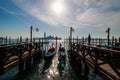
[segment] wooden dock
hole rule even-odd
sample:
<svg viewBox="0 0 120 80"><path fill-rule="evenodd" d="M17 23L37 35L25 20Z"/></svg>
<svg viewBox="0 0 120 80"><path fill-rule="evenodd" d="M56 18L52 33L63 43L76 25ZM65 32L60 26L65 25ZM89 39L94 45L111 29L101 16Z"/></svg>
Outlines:
<svg viewBox="0 0 120 80"><path fill-rule="evenodd" d="M44 38L40 38L36 40L35 41L35 37L32 42L28 42L28 38L27 37L26 42L22 42L22 37L20 37L20 41L19 43L5 44L0 45L0 75L4 74L6 72L12 68L17 65L19 66L19 73L23 72L25 70L30 69L33 64L39 61L43 58L43 53L45 52L46 48L44 49L45 46L43 46L49 43L49 41L48 41ZM56 37L54 40L56 40L56 46L57 44L57 40L58 40L60 39Z"/></svg>
<svg viewBox="0 0 120 80"><path fill-rule="evenodd" d="M106 76L109 77L110 79L115 79L116 80L120 79L119 76L116 74L116 72L111 68L111 66L108 64L107 63L104 63L105 64L99 65L99 67L98 67L99 69L98 69L100 73L101 73ZM90 57L90 56L86 56L86 60L85 61L86 61L86 63L92 68L95 68L94 63ZM104 61L102 61L98 59L98 64L103 63ZM82 56L82 54L81 53L79 53L80 56ZM111 76L110 78L109 76ZM111 78L111 77L113 77ZM95 58L94 58L95 59Z"/></svg>
<svg viewBox="0 0 120 80"><path fill-rule="evenodd" d="M82 62L83 62L89 66L93 71L104 79L115 80L120 80L120 47L110 46L106 48L101 47L103 46L87 43L85 43L83 39L83 41L78 41L80 40L76 39L77 40L76 42L72 42L72 40L69 40L69 44L68 48L69 48L68 52L68 56L71 62L72 60L77 66L77 68L82 68L81 67ZM42 53L44 52L43 48L43 44L47 44L50 42L40 41L39 39L39 42L32 41L34 42L30 43L32 42L28 42L22 43L22 42L15 44L10 44L0 45L0 75L4 74L6 72L13 67L17 65L19 65L19 73L20 73L24 70L24 66L25 64L25 69L29 69L32 64L33 64L37 61L41 59L43 54ZM86 66L85 74L87 75L89 70L88 69ZM57 36L56 38L56 49L57 47ZM66 39L67 44L68 43L68 39ZM31 64L32 60L33 58L33 63ZM82 69L78 69L80 70Z"/></svg>
<svg viewBox="0 0 120 80"><path fill-rule="evenodd" d="M42 59L42 50L43 44L47 44L44 42L37 42L29 43L31 42L27 43L29 42L25 43L21 43L15 44L8 45L10 44L6 45L1 45L0 48L0 55L1 53L0 58L0 73L1 75L13 67L17 65L19 65L19 72L22 72L24 69L24 63L26 67L25 66L26 70L29 66L30 68L31 62L32 57L33 59L33 63L35 63L38 59L39 61L41 57Z"/></svg>
<svg viewBox="0 0 120 80"><path fill-rule="evenodd" d="M72 57L70 58L75 58L74 60L80 64L81 64L81 60L86 64L92 69L93 69L93 71L104 79L116 80L120 80L120 52L117 47L117 50L116 50L112 48L108 49L100 47L101 46L97 47L98 46L87 44L89 45L85 44L81 44L73 43L74 44L70 47L69 54ZM76 58L79 58L80 58L79 61L77 61L76 60Z"/></svg>

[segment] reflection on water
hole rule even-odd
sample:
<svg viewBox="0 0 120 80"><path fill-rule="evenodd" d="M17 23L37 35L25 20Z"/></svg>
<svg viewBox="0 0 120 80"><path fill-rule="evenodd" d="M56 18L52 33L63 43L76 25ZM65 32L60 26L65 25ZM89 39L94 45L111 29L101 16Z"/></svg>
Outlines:
<svg viewBox="0 0 120 80"><path fill-rule="evenodd" d="M7 73L1 76L0 75L0 80L100 80L100 78L99 78L91 71L89 71L89 73L88 77L81 74L78 74L80 73L76 71L74 66L69 64L69 60L66 56L66 63L64 69L65 70L61 70L59 67L58 54L56 54L52 60L53 61L47 62L47 63L43 60L37 64L35 65L33 65L32 69L25 71L21 74L17 74L18 72L18 66L12 69Z"/></svg>
<svg viewBox="0 0 120 80"><path fill-rule="evenodd" d="M39 70L40 73L38 74L41 74L37 76L39 76L39 80L78 80L81 78L77 79L78 77L72 69L71 65L70 67L69 64L66 64L64 70L59 69L59 64L58 66L59 62L58 59L58 55L56 54L52 61L53 62L49 64L51 65L46 64L43 60L44 65L43 68L46 67L45 68L45 70L43 69L43 70L44 71ZM68 59L66 59L66 63L68 63ZM39 67L42 67L42 66L40 63Z"/></svg>
<svg viewBox="0 0 120 80"><path fill-rule="evenodd" d="M88 79L86 76L82 76L76 72L75 68L69 64L69 61L67 57L66 58L66 64L64 68L64 70L61 70L57 67L60 65L58 65L59 63L58 58L58 54L56 54L51 62L44 63L46 62L43 60L39 63L33 66L31 70L25 71L20 75L21 74L17 75L16 75L18 71L18 67L13 68L13 70L8 73L6 73L8 74L1 77L0 75L0 80L81 80L79 79L84 80L99 80L101 79L97 76L91 71L89 71Z"/></svg>
<svg viewBox="0 0 120 80"><path fill-rule="evenodd" d="M47 65L47 68L45 70L43 69L43 72L44 74L38 75L41 76L41 80L55 80L55 79L58 80L59 79L59 73L57 67L58 66L58 59L56 58L57 56L56 54L55 57L53 58L52 63L48 65ZM47 64L48 62L43 64ZM46 65L45 66L46 66ZM43 67L44 68L44 67Z"/></svg>

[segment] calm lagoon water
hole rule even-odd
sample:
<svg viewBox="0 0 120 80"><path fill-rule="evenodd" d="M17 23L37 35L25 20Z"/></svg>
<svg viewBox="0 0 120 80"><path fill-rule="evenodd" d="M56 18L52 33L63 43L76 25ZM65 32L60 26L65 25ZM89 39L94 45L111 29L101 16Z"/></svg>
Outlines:
<svg viewBox="0 0 120 80"><path fill-rule="evenodd" d="M4 75L0 76L0 80L101 80L99 76L95 75L92 71L92 70L89 71L89 75L88 76L84 76L84 73L81 74L83 75L79 75L74 66L73 66L69 64L69 60L67 58L66 60L66 64L64 70L60 71L58 67L59 62L58 60L58 56L57 53L53 59L51 64L46 64L44 60L43 59L40 63L39 61L36 65L33 65L32 69L28 70L30 71L25 71L21 74L18 74L18 66L15 67L6 73Z"/></svg>
<svg viewBox="0 0 120 80"><path fill-rule="evenodd" d="M78 71L74 68L76 67L74 66L69 63L69 60L66 56L66 64L64 68L64 70L60 70L58 67L59 63L58 58L58 54L56 54L53 59L52 62L53 63L47 64L46 64L44 60L42 60L35 65L33 65L31 69L27 71L25 71L21 74L18 74L18 66L15 67L10 70L6 73L4 75L0 76L0 80L101 80L101 78L95 74L94 74L92 70L90 70L88 76L84 76L84 72L83 74L84 70L81 74L81 76ZM49 47L50 45L51 47L51 44L47 44L49 45L46 45L46 51ZM66 48L66 50L68 45L67 44L63 44ZM45 44L44 47L45 49ZM83 66L84 68L84 65Z"/></svg>

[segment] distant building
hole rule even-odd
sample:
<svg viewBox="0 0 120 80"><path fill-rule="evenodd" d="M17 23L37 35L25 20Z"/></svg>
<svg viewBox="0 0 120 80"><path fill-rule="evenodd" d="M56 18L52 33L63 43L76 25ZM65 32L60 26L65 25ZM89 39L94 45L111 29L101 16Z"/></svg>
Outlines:
<svg viewBox="0 0 120 80"><path fill-rule="evenodd" d="M49 35L49 36L46 37L46 39L55 39L54 36Z"/></svg>
<svg viewBox="0 0 120 80"><path fill-rule="evenodd" d="M53 40L55 40L56 38L56 37L50 35L46 37L46 39ZM57 37L57 39L62 40L61 39L63 38Z"/></svg>
<svg viewBox="0 0 120 80"><path fill-rule="evenodd" d="M55 40L57 38L55 37L50 35L45 38L48 40ZM36 39L43 39L44 41L45 37L42 37L40 38L39 37L34 39ZM63 38L57 37L58 40L61 40Z"/></svg>
<svg viewBox="0 0 120 80"><path fill-rule="evenodd" d="M5 39L4 37L0 37L0 44L3 44Z"/></svg>

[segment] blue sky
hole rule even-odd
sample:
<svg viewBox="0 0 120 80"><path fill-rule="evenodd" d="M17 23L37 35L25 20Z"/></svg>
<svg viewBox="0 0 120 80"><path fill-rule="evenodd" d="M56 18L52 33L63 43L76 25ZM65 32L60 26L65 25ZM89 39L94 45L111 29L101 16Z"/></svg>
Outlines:
<svg viewBox="0 0 120 80"><path fill-rule="evenodd" d="M10 36L13 38L16 38L20 36L27 37L29 38L30 28L30 26L33 26L34 28L38 27L40 30L39 32L35 32L35 30L33 30L33 37L40 37L44 35L44 31L45 33L46 31L47 35L51 35L55 36L64 37L64 38L69 36L69 27L73 26L72 27L76 30L73 33L74 37L79 36L81 39L83 36L87 37L89 33L90 33L92 37L98 37L103 38L107 37L106 30L109 26L111 29L111 34L110 36L120 37L120 0L0 0L0 35L1 37ZM55 5L58 3L59 3L60 8ZM62 10L61 12L59 11ZM58 11L60 12L55 12Z"/></svg>

